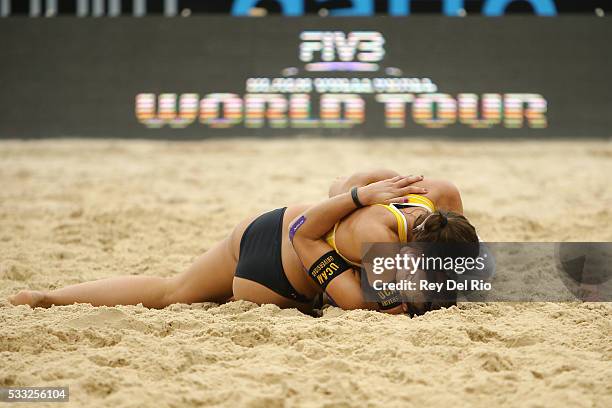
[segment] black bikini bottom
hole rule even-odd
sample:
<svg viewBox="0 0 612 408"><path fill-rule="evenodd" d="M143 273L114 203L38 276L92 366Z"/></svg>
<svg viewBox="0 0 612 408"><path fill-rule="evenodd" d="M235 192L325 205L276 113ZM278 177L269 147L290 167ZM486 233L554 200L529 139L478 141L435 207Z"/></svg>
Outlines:
<svg viewBox="0 0 612 408"><path fill-rule="evenodd" d="M303 303L307 303L311 301L296 291L287 278L282 264L281 253L283 219L286 207L270 211L256 218L246 229L241 239L239 259L234 276L254 281L263 285L284 297Z"/></svg>

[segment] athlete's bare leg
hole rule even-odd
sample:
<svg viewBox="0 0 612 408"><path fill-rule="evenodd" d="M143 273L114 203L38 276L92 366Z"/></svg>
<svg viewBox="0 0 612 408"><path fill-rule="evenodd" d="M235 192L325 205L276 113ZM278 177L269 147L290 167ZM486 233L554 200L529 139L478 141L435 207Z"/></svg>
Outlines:
<svg viewBox="0 0 612 408"><path fill-rule="evenodd" d="M9 297L9 301L14 305L25 304L35 307L48 307L52 305L67 305L75 303L89 303L96 306L132 305L142 303L145 307L162 308L174 303L189 303L206 301L223 302L232 296L232 281L236 263L230 247L231 236L215 245L199 257L193 265L184 272L176 276L167 278L150 276L121 276L77 284L51 291L22 291L16 295Z"/></svg>

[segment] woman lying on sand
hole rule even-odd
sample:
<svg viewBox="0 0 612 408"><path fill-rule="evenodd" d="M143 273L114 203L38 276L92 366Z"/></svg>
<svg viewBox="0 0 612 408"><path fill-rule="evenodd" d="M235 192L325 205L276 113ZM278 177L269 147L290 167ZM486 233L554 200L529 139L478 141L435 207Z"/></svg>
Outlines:
<svg viewBox="0 0 612 408"><path fill-rule="evenodd" d="M123 276L82 283L51 291L22 291L8 299L14 305L26 304L35 307L89 303L95 306L135 305L141 303L146 307L162 308L174 303L219 302L245 300L261 304L272 303L284 308L297 308L305 313L312 310L313 299L323 292L338 306L344 309L361 309L378 310L394 314L408 311L412 305L384 298L380 303L366 301L361 289L360 270L362 242L479 242L475 229L462 214L463 210L459 190L449 181L426 179L422 176L401 176L392 170L375 170L337 179L329 189L329 198L316 205L295 205L270 211L241 221L226 238L201 255L187 271L173 277ZM331 264L334 274L320 277L321 270ZM430 304L424 309L412 308L411 313L419 313L437 307Z"/></svg>

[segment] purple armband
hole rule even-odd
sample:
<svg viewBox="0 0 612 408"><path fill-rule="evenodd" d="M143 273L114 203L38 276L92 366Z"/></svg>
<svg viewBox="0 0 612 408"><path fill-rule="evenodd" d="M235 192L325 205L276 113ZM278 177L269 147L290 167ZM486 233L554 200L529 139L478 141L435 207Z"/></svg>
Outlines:
<svg viewBox="0 0 612 408"><path fill-rule="evenodd" d="M298 229L303 225L306 220L306 216L302 216L296 220L291 226L289 232L289 238L292 243L294 238L294 237Z"/></svg>

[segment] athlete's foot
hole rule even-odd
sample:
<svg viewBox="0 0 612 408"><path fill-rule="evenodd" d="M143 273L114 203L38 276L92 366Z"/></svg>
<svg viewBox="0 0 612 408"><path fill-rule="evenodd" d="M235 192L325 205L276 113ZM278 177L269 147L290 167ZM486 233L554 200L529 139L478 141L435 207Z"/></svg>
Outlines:
<svg viewBox="0 0 612 408"><path fill-rule="evenodd" d="M16 306L19 305L28 305L33 308L38 307L44 307L45 294L41 291L23 290L15 295L9 297L8 299L10 303Z"/></svg>

